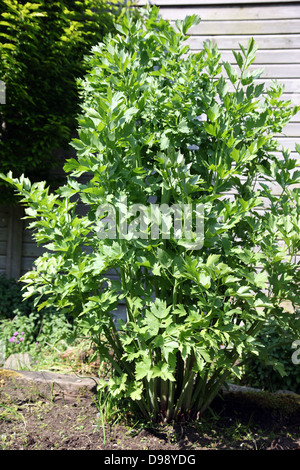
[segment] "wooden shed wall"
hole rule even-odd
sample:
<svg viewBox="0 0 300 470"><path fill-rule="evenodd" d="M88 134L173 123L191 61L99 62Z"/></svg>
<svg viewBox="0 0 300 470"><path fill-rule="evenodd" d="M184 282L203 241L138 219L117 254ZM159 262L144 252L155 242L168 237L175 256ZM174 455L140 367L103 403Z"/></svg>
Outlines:
<svg viewBox="0 0 300 470"><path fill-rule="evenodd" d="M173 22L177 19L182 19L189 14L198 14L203 19L199 25L190 30L190 36L188 41L193 51L201 50L203 41L210 39L217 44L222 54L223 59L233 62L232 49L237 49L239 43L245 46L250 36L254 38L259 49L255 66L265 68L261 80L268 85L272 79L277 79L285 85L285 98L291 99L294 104L300 104L300 2L284 0L280 2L268 1L230 1L162 0L150 2L139 0L138 5L142 6L149 3L159 6L162 17ZM34 260L43 251L33 243L30 233L21 219L21 209L0 206L0 272L16 278L31 268ZM285 134L280 136L279 140L285 147L292 149L292 156L300 158L294 151L296 141L300 142L300 112L292 120L285 129Z"/></svg>

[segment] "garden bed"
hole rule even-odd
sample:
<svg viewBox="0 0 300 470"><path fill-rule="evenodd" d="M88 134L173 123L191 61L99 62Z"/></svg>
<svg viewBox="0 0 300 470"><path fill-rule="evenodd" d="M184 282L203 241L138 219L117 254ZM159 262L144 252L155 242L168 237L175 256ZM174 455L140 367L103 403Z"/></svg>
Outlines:
<svg viewBox="0 0 300 470"><path fill-rule="evenodd" d="M253 392L241 393L233 392L224 394L215 400L210 410L199 421L192 423L179 423L173 426L161 424L154 426L136 422L132 416L130 422L120 418L116 423L106 423L104 427L100 422L95 389L91 387L65 388L61 385L55 386L48 381L31 381L14 373L7 373L2 368L0 376L0 448L4 450L106 450L117 451L121 450L134 451L139 450L152 451L157 450L166 451L211 450L300 450L300 399L298 395L257 393Z"/></svg>

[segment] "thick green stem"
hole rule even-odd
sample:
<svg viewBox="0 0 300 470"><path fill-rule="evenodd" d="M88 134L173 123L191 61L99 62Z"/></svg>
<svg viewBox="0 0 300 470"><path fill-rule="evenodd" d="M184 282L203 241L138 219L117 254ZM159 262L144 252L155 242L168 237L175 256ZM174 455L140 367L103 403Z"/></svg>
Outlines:
<svg viewBox="0 0 300 470"><path fill-rule="evenodd" d="M177 355L177 366L176 381L177 387L176 385L177 390L181 390L183 386L184 368L184 361L180 352L178 350Z"/></svg>
<svg viewBox="0 0 300 470"><path fill-rule="evenodd" d="M115 370L120 374L124 373L123 372L122 368L120 366L113 358L109 353L109 350L95 339L94 341L97 346L98 350L100 354L106 361L110 363Z"/></svg>
<svg viewBox="0 0 300 470"><path fill-rule="evenodd" d="M149 385L149 394L152 410L153 417L153 421L155 422L159 411L158 402L157 397L158 399L157 387L158 381L157 383L157 378L153 378L155 379L150 380Z"/></svg>
<svg viewBox="0 0 300 470"><path fill-rule="evenodd" d="M171 194L171 190L166 188L163 183L162 189L161 204L168 204L170 200Z"/></svg>
<svg viewBox="0 0 300 470"><path fill-rule="evenodd" d="M190 410L189 409L192 394L192 390L194 385L195 372L192 370L194 363L195 359L194 354L193 356L189 356L186 362L181 392L177 400L174 412L175 418L181 410L185 412Z"/></svg>
<svg viewBox="0 0 300 470"><path fill-rule="evenodd" d="M180 412L182 408L185 409L184 405L183 407L183 402L186 394L189 389L193 384L195 373L190 373L188 380L186 381L184 386L178 399L175 408L174 413L174 417L176 418Z"/></svg>
<svg viewBox="0 0 300 470"><path fill-rule="evenodd" d="M173 418L174 406L175 388L175 382L173 381L171 382L170 380L169 387L168 406L167 411L166 420L169 421Z"/></svg>
<svg viewBox="0 0 300 470"><path fill-rule="evenodd" d="M126 293L125 298L126 307L127 315L127 319L128 321L132 321L133 319L132 311L131 310L131 306L128 297L126 280L125 275L125 268L121 267L120 270L120 275L122 286L122 291Z"/></svg>
<svg viewBox="0 0 300 470"><path fill-rule="evenodd" d="M216 381L203 401L202 405L199 410L200 415L201 414L205 413L204 412L209 406L215 397L218 393L224 383L226 379L230 374L231 370L226 370L221 378L217 381Z"/></svg>
<svg viewBox="0 0 300 470"><path fill-rule="evenodd" d="M161 380L161 394L160 392L161 405L160 407L162 412L164 413L167 409L168 405L168 401L169 385L169 381L167 380Z"/></svg>
<svg viewBox="0 0 300 470"><path fill-rule="evenodd" d="M218 368L214 373L211 378L207 384L206 390L209 390L202 399L202 403L199 402L199 410L200 414L204 412L213 400L221 388L228 376L230 375L231 371L230 369L223 371L223 368ZM257 320L248 330L248 337L255 333L261 328L262 324L261 320ZM232 351L230 360L232 364L239 358L239 354L235 351ZM219 377L219 379L216 378Z"/></svg>
<svg viewBox="0 0 300 470"><path fill-rule="evenodd" d="M205 391L206 381L207 383L208 368L203 379L199 374L196 380L196 383L194 388L192 397L191 402L191 409L195 409L196 412L198 409ZM198 403L197 404L197 405L194 404Z"/></svg>
<svg viewBox="0 0 300 470"><path fill-rule="evenodd" d="M115 354L117 360L122 371L122 373L126 373L125 372L129 375L130 379L134 381L135 379L134 372L126 361L127 360L122 358L123 352L123 350L118 349L116 343L113 339L108 330L109 329L104 329L106 337Z"/></svg>

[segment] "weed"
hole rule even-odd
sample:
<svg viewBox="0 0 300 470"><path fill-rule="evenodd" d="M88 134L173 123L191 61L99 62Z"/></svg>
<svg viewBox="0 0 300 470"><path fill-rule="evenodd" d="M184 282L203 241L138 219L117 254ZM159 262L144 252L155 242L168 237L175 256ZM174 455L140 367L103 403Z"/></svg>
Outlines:
<svg viewBox="0 0 300 470"><path fill-rule="evenodd" d="M105 445L106 439L106 424L112 424L116 425L116 424L124 419L124 415L122 413L120 409L116 404L116 400L108 393L104 391L100 390L98 397L98 401L94 400L98 411L98 420L96 428L101 428L103 433L103 441Z"/></svg>
<svg viewBox="0 0 300 470"><path fill-rule="evenodd" d="M0 449L3 450L7 450L7 436L6 434L2 434L1 436L0 434Z"/></svg>
<svg viewBox="0 0 300 470"><path fill-rule="evenodd" d="M17 421L17 422L21 421L23 424L26 429L26 421L22 413L18 411L18 409L17 405L12 405L8 406L7 404L0 404L0 421L12 422Z"/></svg>

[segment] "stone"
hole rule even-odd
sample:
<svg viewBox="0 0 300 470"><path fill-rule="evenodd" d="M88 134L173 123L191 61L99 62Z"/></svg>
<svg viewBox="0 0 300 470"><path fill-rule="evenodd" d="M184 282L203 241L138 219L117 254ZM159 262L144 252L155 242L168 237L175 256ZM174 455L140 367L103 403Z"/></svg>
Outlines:
<svg viewBox="0 0 300 470"><path fill-rule="evenodd" d="M47 385L50 389L55 386L58 389L68 393L79 393L85 391L90 392L94 392L97 388L99 380L95 377L80 377L76 375L58 373L54 372L44 371L40 371L18 370L19 378L32 383L43 385Z"/></svg>
<svg viewBox="0 0 300 470"><path fill-rule="evenodd" d="M285 394L297 396L299 395L295 392L288 390L282 389L284 390L279 390L274 393L277 394Z"/></svg>
<svg viewBox="0 0 300 470"><path fill-rule="evenodd" d="M258 388L256 388L245 386L235 385L237 384L226 383L222 388L223 393L234 393L253 392L261 392L262 390Z"/></svg>
<svg viewBox="0 0 300 470"><path fill-rule="evenodd" d="M229 393L236 393L259 392L263 392L263 390L262 389L245 386L235 385L237 384L226 383L226 384L222 386L221 390L224 394ZM298 394L292 391L288 390L279 390L275 392L268 392L273 394L274 395L287 394L292 395L299 396Z"/></svg>
<svg viewBox="0 0 300 470"><path fill-rule="evenodd" d="M3 369L8 369L19 370L26 369L30 368L31 364L33 361L32 357L27 353L14 353L9 356L5 361L3 365Z"/></svg>
<svg viewBox="0 0 300 470"><path fill-rule="evenodd" d="M67 374L45 371L20 370L18 371L0 369L0 384L6 380L12 380L17 389L21 389L25 386L25 390L30 391L34 396L38 395L54 402L61 401L64 403L71 403L76 404L78 400L92 396L96 394L99 381L98 377L81 377L76 374Z"/></svg>
<svg viewBox="0 0 300 470"><path fill-rule="evenodd" d="M11 378L16 378L16 377L20 378L23 376L20 373L13 370L8 370L0 368L0 380Z"/></svg>

